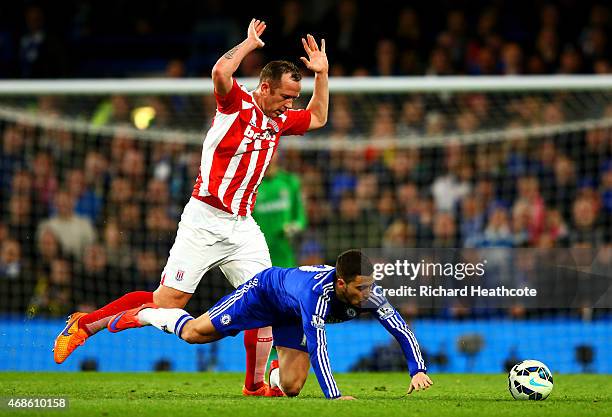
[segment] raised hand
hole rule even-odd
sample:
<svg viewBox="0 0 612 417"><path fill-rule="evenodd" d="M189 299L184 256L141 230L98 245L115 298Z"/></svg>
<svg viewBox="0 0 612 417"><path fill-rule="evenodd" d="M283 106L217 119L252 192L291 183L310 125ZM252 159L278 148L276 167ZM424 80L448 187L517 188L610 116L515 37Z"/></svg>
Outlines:
<svg viewBox="0 0 612 417"><path fill-rule="evenodd" d="M316 73L327 73L329 66L326 54L325 45L325 40L321 39L321 50L312 35L308 34L306 39L302 38L302 43L308 58L300 57L300 58L307 68Z"/></svg>
<svg viewBox="0 0 612 417"><path fill-rule="evenodd" d="M249 25L247 33L247 39L253 41L257 45L257 49L263 47L265 44L260 37L266 28L266 23L263 21L252 19Z"/></svg>
<svg viewBox="0 0 612 417"><path fill-rule="evenodd" d="M429 376L422 372L420 372L412 377L410 385L407 393L410 394L414 391L424 390L430 387L433 383Z"/></svg>

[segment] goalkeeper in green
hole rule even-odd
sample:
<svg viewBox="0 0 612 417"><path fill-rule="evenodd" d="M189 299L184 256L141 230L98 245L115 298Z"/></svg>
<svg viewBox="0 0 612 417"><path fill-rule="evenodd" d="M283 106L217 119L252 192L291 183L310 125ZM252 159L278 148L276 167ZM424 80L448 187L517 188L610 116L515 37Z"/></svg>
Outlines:
<svg viewBox="0 0 612 417"><path fill-rule="evenodd" d="M253 216L259 225L265 237L270 253L272 264L279 267L289 268L297 266L297 262L293 245L295 236L306 228L307 218L301 194L301 184L298 176L280 168L275 157L270 165L266 176L258 188L257 203Z"/></svg>

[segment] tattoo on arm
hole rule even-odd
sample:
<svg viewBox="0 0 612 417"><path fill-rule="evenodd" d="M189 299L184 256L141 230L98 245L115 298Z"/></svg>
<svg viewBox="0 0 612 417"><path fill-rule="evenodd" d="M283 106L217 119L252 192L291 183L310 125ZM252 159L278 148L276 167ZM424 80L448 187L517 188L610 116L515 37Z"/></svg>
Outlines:
<svg viewBox="0 0 612 417"><path fill-rule="evenodd" d="M228 51L222 56L227 59L232 59L237 50L243 45L241 44L239 44Z"/></svg>

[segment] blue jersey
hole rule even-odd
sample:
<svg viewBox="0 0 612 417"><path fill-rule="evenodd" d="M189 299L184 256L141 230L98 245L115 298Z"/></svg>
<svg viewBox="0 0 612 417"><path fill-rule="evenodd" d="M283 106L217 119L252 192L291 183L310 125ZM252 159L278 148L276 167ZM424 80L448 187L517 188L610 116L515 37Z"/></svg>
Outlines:
<svg viewBox="0 0 612 417"><path fill-rule="evenodd" d="M224 327L233 325L234 334L247 328L296 324L302 326L311 363L320 385L326 397L335 398L341 395L331 371L327 348L325 325L354 319L362 312L371 312L400 344L406 359L411 376L427 370L416 339L401 316L387 301L378 287L373 288L370 297L360 308L341 302L335 295L334 286L335 268L328 266L305 266L290 269L274 267L264 270L215 305L209 312L213 324L222 332ZM249 324L242 323L230 314L229 305L243 302L242 310L247 311Z"/></svg>

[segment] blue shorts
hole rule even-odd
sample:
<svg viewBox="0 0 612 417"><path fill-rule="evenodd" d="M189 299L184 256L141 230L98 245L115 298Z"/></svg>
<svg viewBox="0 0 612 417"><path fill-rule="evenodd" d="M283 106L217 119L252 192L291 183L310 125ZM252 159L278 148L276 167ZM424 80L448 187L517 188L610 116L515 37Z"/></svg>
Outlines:
<svg viewBox="0 0 612 417"><path fill-rule="evenodd" d="M284 347L299 350L304 352L308 352L305 335L301 323L299 324L292 324L273 326L273 342L274 346Z"/></svg>
<svg viewBox="0 0 612 417"><path fill-rule="evenodd" d="M273 321L271 315L267 308L264 298L261 293L257 276L238 287L234 292L233 292L222 298L208 311L211 321L216 330L224 336L234 336L243 330L260 328L270 326Z"/></svg>
<svg viewBox="0 0 612 417"><path fill-rule="evenodd" d="M208 312L212 323L215 328L223 337L234 336L245 330L273 326L274 346L286 347L307 352L306 344L301 322L296 323L273 325L279 319L269 310L265 295L262 289L258 286L259 282L256 276L239 287L233 292L219 300Z"/></svg>

